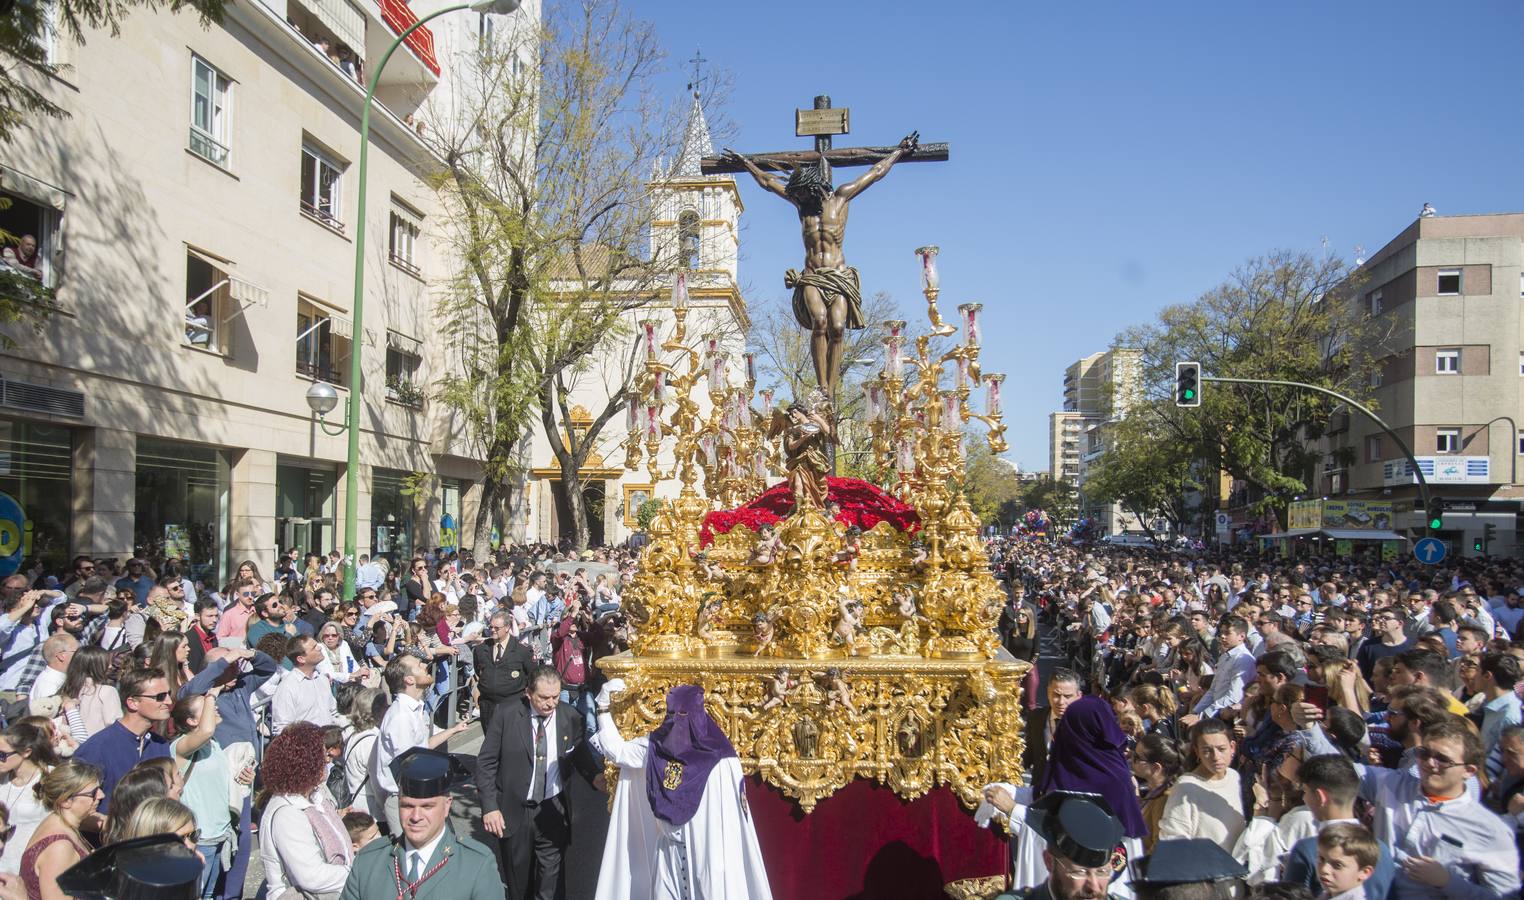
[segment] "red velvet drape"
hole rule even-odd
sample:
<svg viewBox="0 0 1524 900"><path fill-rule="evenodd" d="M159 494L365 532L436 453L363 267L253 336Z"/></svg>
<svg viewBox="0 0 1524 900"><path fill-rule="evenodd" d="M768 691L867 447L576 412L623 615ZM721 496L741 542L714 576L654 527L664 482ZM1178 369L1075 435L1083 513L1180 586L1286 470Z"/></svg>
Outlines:
<svg viewBox="0 0 1524 900"><path fill-rule="evenodd" d="M746 780L747 800L755 825L775 900L927 900L945 897L943 885L956 880L1001 875L1008 869L1009 847L999 831L979 828L948 787L940 787L913 801L905 801L888 788L860 778L818 804L808 816L801 814L796 803L753 775Z"/></svg>
<svg viewBox="0 0 1524 900"><path fill-rule="evenodd" d="M858 479L832 476L827 478L827 501L838 503L842 509L836 520L850 526L855 525L865 532L884 520L904 533L920 530L921 524L915 509L872 484ZM763 524L777 524L794 511L794 501L791 488L787 482L780 482L746 504L733 510L717 510L707 514L701 526L700 545L706 547L713 542L715 535L726 533L739 524L758 532Z"/></svg>

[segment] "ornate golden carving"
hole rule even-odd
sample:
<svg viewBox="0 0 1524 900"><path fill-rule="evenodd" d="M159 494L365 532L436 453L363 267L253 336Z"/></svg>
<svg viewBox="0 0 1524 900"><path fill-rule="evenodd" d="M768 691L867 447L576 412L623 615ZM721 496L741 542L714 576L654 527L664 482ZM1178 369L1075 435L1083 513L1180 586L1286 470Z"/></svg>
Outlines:
<svg viewBox="0 0 1524 900"><path fill-rule="evenodd" d="M875 454L898 477L892 492L916 507L923 528L913 536L882 522L864 534L848 533L809 502L762 536L739 525L700 552L700 526L711 509L739 506L761 492L782 458L778 446L767 444L758 423L767 417L751 409L754 382L728 387L714 337L688 345L685 309L674 304L675 332L659 344L654 321L641 323L648 361L637 393L645 398L625 444L628 469L645 462L653 483L677 478L681 493L655 517L637 575L623 596L638 625L630 652L599 661L611 677L624 677L628 690L614 699L613 714L626 735L646 734L661 721L666 690L680 684L701 684L711 713L735 744L743 766L810 809L854 778L874 779L909 799L946 784L971 808L987 782L1019 780L1022 743L1020 695L1028 663L997 659L996 623L1003 597L978 540L979 523L960 490L964 458L961 425L974 417L988 425L991 450L1003 450L1000 415L974 416L967 410L968 377L979 382L976 307L960 307L966 328L965 344L939 357L932 354L930 339L957 330L936 315L934 266L927 296L933 333L916 338L912 378L902 373L900 323L886 323L890 356L883 376L868 386ZM693 396L705 377L712 408L703 417ZM957 366L957 389L941 390L942 369ZM657 462L665 446L672 448L670 469Z"/></svg>

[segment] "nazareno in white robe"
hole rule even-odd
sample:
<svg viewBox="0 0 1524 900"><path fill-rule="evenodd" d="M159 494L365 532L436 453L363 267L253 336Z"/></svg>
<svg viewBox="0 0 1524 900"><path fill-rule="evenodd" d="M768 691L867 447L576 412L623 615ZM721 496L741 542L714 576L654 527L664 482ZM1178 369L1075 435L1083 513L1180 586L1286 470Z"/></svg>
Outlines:
<svg viewBox="0 0 1524 900"><path fill-rule="evenodd" d="M648 737L624 741L608 713L601 713L597 741L606 756L618 765L620 772L599 875L596 900L772 900L753 821L745 804L743 773L735 756L720 760L710 772L701 801L692 819L677 828L654 816L647 798L645 780Z"/></svg>

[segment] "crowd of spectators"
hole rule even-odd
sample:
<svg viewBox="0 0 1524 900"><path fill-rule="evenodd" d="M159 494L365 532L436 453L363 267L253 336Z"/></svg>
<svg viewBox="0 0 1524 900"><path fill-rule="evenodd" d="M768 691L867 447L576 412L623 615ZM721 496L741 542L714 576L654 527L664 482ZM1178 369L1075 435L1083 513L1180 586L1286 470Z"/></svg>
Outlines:
<svg viewBox="0 0 1524 900"><path fill-rule="evenodd" d="M988 543L992 563L1011 588L1000 622L1001 642L1016 657L1035 661L1045 636L1057 664L1040 694L1029 681L1025 763L1034 794L995 785L985 795L1002 813L1035 800L1072 768L1076 735L1085 735L1085 753L1098 753L1131 770L1133 791L1104 793L1124 823L1134 808L1142 815L1134 837L1143 853L1176 839L1207 839L1234 855L1262 897L1332 896L1342 900L1423 897L1477 898L1518 894L1520 887L1521 816L1524 812L1524 727L1521 723L1523 641L1515 640L1524 612L1524 565L1513 559L1477 558L1433 568L1407 560L1261 557L1253 552L1093 546L1013 536ZM1091 696L1110 706L1097 726ZM1085 721L1067 721L1084 703ZM1078 787L1103 794L1100 782Z"/></svg>
<svg viewBox="0 0 1524 900"><path fill-rule="evenodd" d="M68 573L33 565L0 581L0 897L63 898L56 877L98 846L131 837L171 833L201 856L203 898L243 896L249 861L257 854L263 865L264 898L336 896L361 845L399 826L391 760L415 746L437 746L462 731L501 696L501 684L478 679L476 660L493 660L493 645L522 647L528 663L554 667L562 681L561 699L592 715L596 656L623 650L628 631L619 593L635 568L636 551L609 548L579 556L540 545L507 548L486 561L436 550L393 566L387 559L359 557L355 603L339 603L342 574L339 556L289 552L268 575L253 561L243 561L225 585L193 580L182 561L75 559Z"/></svg>

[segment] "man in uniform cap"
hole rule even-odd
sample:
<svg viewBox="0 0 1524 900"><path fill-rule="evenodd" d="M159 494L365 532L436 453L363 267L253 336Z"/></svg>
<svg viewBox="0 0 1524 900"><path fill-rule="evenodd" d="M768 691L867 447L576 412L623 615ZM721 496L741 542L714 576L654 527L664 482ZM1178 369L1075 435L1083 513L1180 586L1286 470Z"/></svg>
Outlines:
<svg viewBox="0 0 1524 900"><path fill-rule="evenodd" d="M1062 791L1052 791L1033 804L1026 812L1025 823L1047 842L1042 858L1048 870L1048 879L1024 895L1025 900L1098 900L1105 897L1114 878L1125 867L1124 828L1099 796Z"/></svg>
<svg viewBox="0 0 1524 900"><path fill-rule="evenodd" d="M457 766L446 752L418 747L403 753L392 764L398 788L402 834L371 842L356 857L342 894L343 900L443 900L503 900L504 894L496 860L490 850L468 837L456 837L449 823L452 802L449 791Z"/></svg>
<svg viewBox="0 0 1524 900"><path fill-rule="evenodd" d="M1138 900L1234 900L1246 894L1244 879L1248 874L1247 867L1209 838L1163 840L1157 843L1152 854L1136 860L1132 867L1131 885Z"/></svg>

